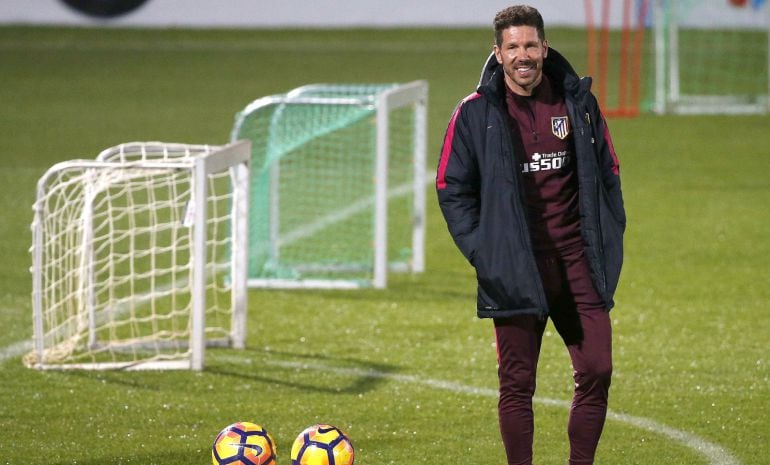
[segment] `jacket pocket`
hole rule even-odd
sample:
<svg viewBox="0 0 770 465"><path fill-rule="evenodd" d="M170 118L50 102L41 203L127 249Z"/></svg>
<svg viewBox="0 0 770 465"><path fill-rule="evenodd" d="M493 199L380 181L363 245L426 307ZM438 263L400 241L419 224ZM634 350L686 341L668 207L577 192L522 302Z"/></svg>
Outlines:
<svg viewBox="0 0 770 465"><path fill-rule="evenodd" d="M606 205L614 220L625 229L626 217L622 197L620 194L615 195L611 195L608 189L600 179L599 184L599 195L601 196L599 199L600 203ZM618 188L617 187L619 193L619 186Z"/></svg>
<svg viewBox="0 0 770 465"><path fill-rule="evenodd" d="M619 211L616 211L607 195L603 193L603 198L600 199L600 207L599 207L601 234L606 290L608 303L612 306L612 298L617 287L623 261L623 239L625 228L625 215L622 214L622 205Z"/></svg>
<svg viewBox="0 0 770 465"><path fill-rule="evenodd" d="M500 276L506 272L500 268L499 258L501 254L496 248L497 242L494 234L489 234L488 226L482 223L476 231L476 247L472 263L475 270L479 293L479 306L490 309L498 308L506 300L506 295L504 283Z"/></svg>

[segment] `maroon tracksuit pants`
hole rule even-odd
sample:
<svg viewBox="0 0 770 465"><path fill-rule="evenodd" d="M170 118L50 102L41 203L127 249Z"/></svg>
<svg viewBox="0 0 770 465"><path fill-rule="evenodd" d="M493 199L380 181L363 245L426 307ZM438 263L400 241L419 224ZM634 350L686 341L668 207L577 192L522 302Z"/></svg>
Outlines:
<svg viewBox="0 0 770 465"><path fill-rule="evenodd" d="M592 464L605 419L612 368L610 319L604 304L594 288L590 278L588 265L581 248L565 254L539 257L538 264L550 311L549 316L565 344L572 361L575 389L569 416L568 433L570 444L570 465ZM502 437L509 465L530 465L532 461L532 448L534 428L532 401L536 385L536 371L546 320L534 315L524 315L505 319L495 319L499 369L499 418Z"/></svg>

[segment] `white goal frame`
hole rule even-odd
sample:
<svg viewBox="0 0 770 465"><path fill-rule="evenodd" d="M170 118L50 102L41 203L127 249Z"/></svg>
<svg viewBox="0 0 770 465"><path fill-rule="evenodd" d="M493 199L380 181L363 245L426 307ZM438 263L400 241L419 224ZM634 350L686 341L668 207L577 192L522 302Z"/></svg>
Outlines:
<svg viewBox="0 0 770 465"><path fill-rule="evenodd" d="M346 85L326 84L311 84L294 89L286 94L263 97L251 102L237 116L231 135L233 141L243 137L242 130L248 117L263 108L275 105L349 105L374 108L376 123L376 152L375 171L372 175L375 183L374 207L373 270L371 282L343 279L322 279L248 278L248 287L289 289L300 288L333 289L353 289L365 287L386 288L388 271L423 272L425 268L426 204L425 188L428 175L426 168L427 110L428 86L426 81L419 80L393 86L376 94L374 98L370 96L330 97L323 94L329 90L342 88ZM407 106L414 106L413 180L408 189L413 199L411 225L411 259L408 263L390 264L388 257L388 202L390 197L399 193L394 192L394 186L388 186L389 158L389 116L392 111ZM280 174L278 167L274 166L270 171L270 233L273 253L277 256L280 241L276 218L280 217L280 200L276 187Z"/></svg>
<svg viewBox="0 0 770 465"><path fill-rule="evenodd" d="M137 142L124 144L102 151L96 160L70 160L53 165L38 181L36 202L34 206L32 258L33 298L33 351L24 358L27 366L40 369L115 369L136 370L159 369L203 369L206 344L245 348L247 303L246 279L248 238L247 230L249 171L251 149L249 141L238 141L225 146L174 144L158 142ZM116 182L142 178L142 174L149 172L157 174L187 172L190 188L190 195L184 215L186 228L192 228L189 261L181 265L189 280L184 286L190 288L188 322L189 340L184 344L188 350L179 357L154 357L129 361L100 361L74 363L47 355L57 350L56 344L62 345L60 332L67 332L67 326L48 322L45 306L57 306L56 299L72 299L67 305L80 315L88 315L88 346L93 345L95 320L94 297L95 289L103 284L94 281L93 198ZM228 180L230 210L226 212L229 230L229 275L226 279L230 294L230 328L226 340L206 340L207 288L207 261L209 177L214 175L224 176ZM56 261L58 257L46 251L45 203L50 191L55 188L58 174L70 172L84 174L74 182L81 183L83 208L69 222L80 231L73 246L78 248L73 282L64 284L75 297L68 297L49 277L46 270L60 265L45 262ZM163 346L164 340L145 341L129 344ZM153 298L140 294L127 297L136 301ZM91 179L98 179L100 184L91 183ZM82 342L85 336L77 336Z"/></svg>

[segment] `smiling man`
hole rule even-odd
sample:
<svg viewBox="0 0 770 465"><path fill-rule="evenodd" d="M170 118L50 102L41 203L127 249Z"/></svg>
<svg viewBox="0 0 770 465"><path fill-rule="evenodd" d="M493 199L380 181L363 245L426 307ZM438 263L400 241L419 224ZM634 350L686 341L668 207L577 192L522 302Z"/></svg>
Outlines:
<svg viewBox="0 0 770 465"><path fill-rule="evenodd" d="M543 25L523 26L512 26L496 31L496 42L494 46L494 54L497 61L503 67L505 83L510 90L518 95L531 96L533 91L541 83L543 64L548 52L548 45L543 35ZM499 19L503 20L505 16L499 16Z"/></svg>
<svg viewBox="0 0 770 465"><path fill-rule="evenodd" d="M477 316L493 319L498 355L499 397L499 423L509 465L531 465L534 425L532 408L537 364L546 323L549 317L566 346L572 362L575 390L567 428L570 444L569 464L592 464L605 421L612 368L612 341L610 313L623 259L622 240L626 222L620 183L618 162L605 121L590 90L591 78L580 79L566 59L548 45L540 12L530 6L518 5L501 10L494 19L495 45L485 64L477 90L457 106L449 122L439 161L436 183L439 204L454 242L475 270L477 281Z"/></svg>

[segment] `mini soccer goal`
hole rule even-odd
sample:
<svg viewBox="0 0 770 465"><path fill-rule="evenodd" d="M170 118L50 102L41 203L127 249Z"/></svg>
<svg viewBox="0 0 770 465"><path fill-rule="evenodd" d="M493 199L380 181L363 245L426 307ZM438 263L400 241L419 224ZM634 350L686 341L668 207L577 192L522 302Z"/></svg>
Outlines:
<svg viewBox="0 0 770 465"><path fill-rule="evenodd" d="M242 141L225 146L213 146L159 143L128 143L102 151L96 160L73 160L55 164L39 179L32 226L34 347L24 360L27 365L35 368L134 369L202 369L206 344L245 346L247 224L250 142Z"/></svg>
<svg viewBox="0 0 770 465"><path fill-rule="evenodd" d="M249 285L255 287L353 288L371 286L384 289L388 271L424 271L426 161L425 156L427 84L421 80L406 84L365 85L312 84L285 93L256 99L237 115L231 139L249 139L252 143L252 178L249 223Z"/></svg>
<svg viewBox="0 0 770 465"><path fill-rule="evenodd" d="M652 4L655 29L655 97L653 107L655 111L685 114L738 114L767 113L770 109L770 3L763 0L653 0Z"/></svg>

